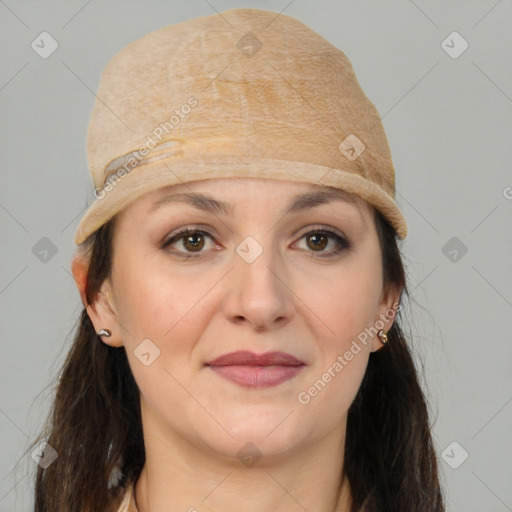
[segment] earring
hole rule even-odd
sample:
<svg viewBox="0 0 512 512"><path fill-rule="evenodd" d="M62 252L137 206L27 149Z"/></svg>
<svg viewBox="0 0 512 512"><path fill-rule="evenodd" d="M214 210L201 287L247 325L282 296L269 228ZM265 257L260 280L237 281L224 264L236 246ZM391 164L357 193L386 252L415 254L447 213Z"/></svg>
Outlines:
<svg viewBox="0 0 512 512"><path fill-rule="evenodd" d="M110 337L112 333L111 330L107 329L102 329L96 334L99 336Z"/></svg>
<svg viewBox="0 0 512 512"><path fill-rule="evenodd" d="M378 333L378 335L382 343L385 344L388 340L387 332L383 330L380 330Z"/></svg>

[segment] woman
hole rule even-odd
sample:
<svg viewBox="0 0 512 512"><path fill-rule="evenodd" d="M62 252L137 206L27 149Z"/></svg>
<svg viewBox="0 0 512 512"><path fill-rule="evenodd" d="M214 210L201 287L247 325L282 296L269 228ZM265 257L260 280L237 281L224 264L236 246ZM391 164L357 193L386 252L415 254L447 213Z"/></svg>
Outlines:
<svg viewBox="0 0 512 512"><path fill-rule="evenodd" d="M160 29L128 45L111 60L102 75L88 133L88 156L97 199L80 222L75 239L79 247L71 267L84 305L74 343L64 365L48 425L36 480L36 512L115 511L123 512L200 511L444 511L425 398L399 321L401 298L408 291L398 243L407 233L406 223L394 200L394 170L384 130L375 107L365 96L345 55L296 19L267 11L238 9Z"/></svg>

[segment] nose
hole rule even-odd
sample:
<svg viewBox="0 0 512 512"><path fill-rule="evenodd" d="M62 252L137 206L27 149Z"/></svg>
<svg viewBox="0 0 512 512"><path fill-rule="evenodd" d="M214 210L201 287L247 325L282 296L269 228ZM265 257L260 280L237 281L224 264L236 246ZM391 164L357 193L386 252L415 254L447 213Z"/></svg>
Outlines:
<svg viewBox="0 0 512 512"><path fill-rule="evenodd" d="M281 257L269 247L264 246L263 251L254 261L250 262L242 257L238 253L234 254L233 267L226 277L226 295L223 304L223 310L226 317L232 322L240 325L246 323L253 329L257 331L265 331L282 327L292 320L294 309L294 295L288 283L287 273Z"/></svg>

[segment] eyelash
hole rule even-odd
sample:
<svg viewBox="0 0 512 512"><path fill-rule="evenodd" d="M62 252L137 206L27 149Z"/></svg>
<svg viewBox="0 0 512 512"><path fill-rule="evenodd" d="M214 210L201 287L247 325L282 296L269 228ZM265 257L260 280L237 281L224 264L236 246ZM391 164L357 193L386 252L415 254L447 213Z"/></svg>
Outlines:
<svg viewBox="0 0 512 512"><path fill-rule="evenodd" d="M346 240L334 232L326 228L323 227L319 228L315 228L301 235L300 240L311 234L320 234L328 236L336 242L338 246L336 249L330 251L318 251L319 254L316 257L324 258L333 257L341 253L342 251L351 249L351 244ZM187 235L194 234L199 234L204 235L213 241L214 237L207 231L188 227L175 234L170 238L164 241L161 245L161 249L169 250L167 248L177 242L184 239ZM196 253L185 253L178 251L170 251L178 256L187 259L200 257L203 251ZM311 251L313 254L317 251ZM326 255L321 253L326 253Z"/></svg>

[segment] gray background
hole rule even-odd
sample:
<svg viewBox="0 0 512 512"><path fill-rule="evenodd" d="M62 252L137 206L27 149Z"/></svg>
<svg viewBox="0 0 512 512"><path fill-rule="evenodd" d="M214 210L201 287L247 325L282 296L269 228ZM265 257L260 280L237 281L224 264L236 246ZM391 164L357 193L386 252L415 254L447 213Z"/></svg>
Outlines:
<svg viewBox="0 0 512 512"><path fill-rule="evenodd" d="M511 217L512 213L512 64L512 0L452 1L261 1L191 0L187 2L73 0L44 2L0 0L0 49L1 167L0 211L1 233L0 311L1 317L0 398L0 512L29 511L32 504L32 477L37 466L30 456L21 457L41 426L51 398L51 385L71 341L71 334L82 305L70 273L74 231L88 201L92 201L92 184L88 176L85 149L86 129L100 73L110 58L125 45L155 29L201 15L238 7L256 7L289 14L309 25L346 53L353 64L360 84L380 112L390 144L397 175L397 201L408 222L409 234L402 246L414 300L406 309L413 346L430 401L434 435L441 466L448 511L504 512L512 509L511 433L512 413L511 359L512 267ZM42 31L48 31L60 46L51 56L43 60L30 46ZM455 30L470 44L458 58L449 57L441 43ZM57 252L43 256L44 236L51 240ZM450 43L456 52L461 43ZM463 449L470 455L463 463Z"/></svg>

